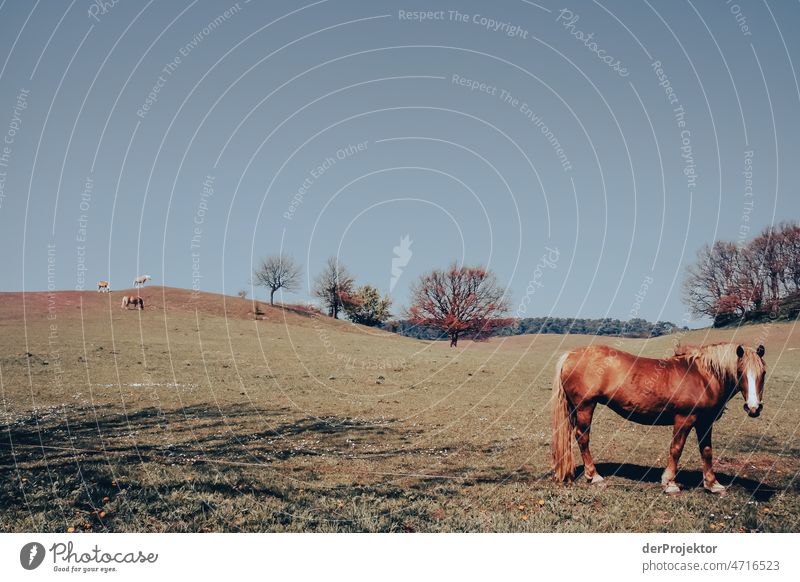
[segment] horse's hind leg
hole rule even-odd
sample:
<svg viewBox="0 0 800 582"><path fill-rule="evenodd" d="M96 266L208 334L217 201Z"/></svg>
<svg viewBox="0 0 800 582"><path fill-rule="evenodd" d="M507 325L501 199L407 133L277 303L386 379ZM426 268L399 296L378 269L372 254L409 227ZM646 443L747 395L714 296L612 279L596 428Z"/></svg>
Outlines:
<svg viewBox="0 0 800 582"><path fill-rule="evenodd" d="M594 484L599 483L605 480L598 474L591 455L589 447L591 424L594 410L596 406L596 402L582 402L576 407L575 412L576 427L575 434L581 453L584 465L584 473L587 480Z"/></svg>

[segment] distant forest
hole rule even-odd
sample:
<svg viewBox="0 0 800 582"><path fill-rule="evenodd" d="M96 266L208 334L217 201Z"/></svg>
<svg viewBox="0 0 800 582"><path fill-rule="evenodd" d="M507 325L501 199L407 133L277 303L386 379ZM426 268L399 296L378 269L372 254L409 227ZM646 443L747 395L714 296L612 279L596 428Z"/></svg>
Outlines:
<svg viewBox="0 0 800 582"><path fill-rule="evenodd" d="M670 322L649 322L643 319L637 318L626 321L608 318L597 319L577 318L579 319L538 317L516 319L509 325L496 329L492 335L505 336L532 334L585 334L589 335L643 338L662 336L678 330L678 326ZM398 334L419 339L447 339L447 334L435 329L413 324L406 320L386 322L382 328Z"/></svg>

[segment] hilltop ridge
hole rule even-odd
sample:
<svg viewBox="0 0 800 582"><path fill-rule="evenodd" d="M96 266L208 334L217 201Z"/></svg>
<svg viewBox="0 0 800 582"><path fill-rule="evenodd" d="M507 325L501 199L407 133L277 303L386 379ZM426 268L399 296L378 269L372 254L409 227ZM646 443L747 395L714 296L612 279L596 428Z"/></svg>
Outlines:
<svg viewBox="0 0 800 582"><path fill-rule="evenodd" d="M26 318L35 318L54 312L67 316L76 310L88 311L114 309L121 309L122 296L140 296L145 300L145 311L165 311L199 312L207 315L243 319L261 319L273 321L282 321L286 318L293 320L307 320L315 314L312 308L296 305L282 305L270 306L267 302L216 293L164 286L149 285L139 289L133 288L114 290L110 293L101 293L94 291L78 291L66 290L23 292L0 292L0 319L14 319L21 316L24 308Z"/></svg>

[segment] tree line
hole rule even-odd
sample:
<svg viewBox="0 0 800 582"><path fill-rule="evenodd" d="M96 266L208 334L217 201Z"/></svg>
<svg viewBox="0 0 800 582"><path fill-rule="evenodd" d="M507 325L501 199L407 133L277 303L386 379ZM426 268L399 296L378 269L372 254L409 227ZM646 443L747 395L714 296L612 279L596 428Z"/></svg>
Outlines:
<svg viewBox="0 0 800 582"><path fill-rule="evenodd" d="M716 327L743 321L782 317L796 317L800 306L800 225L792 222L785 222L766 228L749 242L736 242L719 240L698 250L696 262L688 266L684 286L684 299L694 316L711 317Z"/></svg>
<svg viewBox="0 0 800 582"><path fill-rule="evenodd" d="M583 334L587 335L642 338L657 337L675 332L678 328L674 323L663 321L653 323L639 318L625 321L611 318L562 318L539 317L514 319L510 324L501 326L493 330L492 335L503 336L534 334ZM383 328L399 334L420 339L430 340L447 338L446 334L435 328L416 324L409 320L388 321Z"/></svg>
<svg viewBox="0 0 800 582"><path fill-rule="evenodd" d="M314 280L311 290L329 317L338 318L342 314L355 323L383 328L404 335L425 339L449 339L452 347L462 338L481 340L494 335L500 336L543 333L635 337L655 337L673 332L677 326L670 322L650 322L636 318L625 322L617 319L557 318L507 318L509 306L506 290L498 284L496 277L489 269L452 264L447 269L435 269L421 275L411 286L411 304L397 320L390 321L392 299L371 285L356 285L355 278L337 257L331 257ZM768 317L797 317L800 312L800 224L785 222L768 227L748 242L717 241L700 249L695 263L688 266L684 286L684 300L694 315L711 318L716 326ZM262 260L254 271L253 284L267 288L272 306L278 290L291 292L299 290L302 268L288 255L273 255Z"/></svg>
<svg viewBox="0 0 800 582"><path fill-rule="evenodd" d="M321 302L329 317L338 318L342 312L355 323L371 326L380 325L390 317L391 300L387 295L382 296L376 288L370 285L356 286L354 278L343 264L335 257L329 257L323 270L318 274L313 283L312 292ZM264 287L269 291L270 305L274 305L274 296L280 290L291 292L299 290L303 269L288 255L274 255L261 260L254 272L253 281L255 285Z"/></svg>
<svg viewBox="0 0 800 582"><path fill-rule="evenodd" d="M497 283L495 275L489 270L479 267L458 266L454 264L444 270L436 269L421 276L412 286L412 304L404 313L405 317L415 325L433 329L449 338L452 346L456 346L460 338L484 339L512 321L501 316L508 310L505 292ZM337 257L330 257L312 284L312 293L320 301L328 317L337 318L342 314L355 323L371 326L383 326L390 317L391 298L370 285L356 286L355 279L346 267ZM264 287L269 291L270 304L274 305L275 294L280 290L291 292L299 289L303 269L288 255L274 255L261 260L254 271L253 280L255 285Z"/></svg>
<svg viewBox="0 0 800 582"><path fill-rule="evenodd" d="M421 339L448 339L454 348L462 338L480 340L493 336L547 333L562 334L572 333L632 337L652 337L671 333L676 327L668 322L650 323L642 319L633 319L627 322L616 319L520 318L506 318L509 306L506 290L498 284L496 277L488 268L453 265L445 269L435 269L421 275L411 286L411 304L398 319L390 321L392 299L371 285L357 286L353 275L337 257L330 257L313 282L312 293L320 302L327 316L337 319L342 314L353 322L370 326L379 326L389 331ZM254 272L253 283L268 289L271 305L278 290L293 292L299 289L303 270L290 256L275 255L262 259Z"/></svg>

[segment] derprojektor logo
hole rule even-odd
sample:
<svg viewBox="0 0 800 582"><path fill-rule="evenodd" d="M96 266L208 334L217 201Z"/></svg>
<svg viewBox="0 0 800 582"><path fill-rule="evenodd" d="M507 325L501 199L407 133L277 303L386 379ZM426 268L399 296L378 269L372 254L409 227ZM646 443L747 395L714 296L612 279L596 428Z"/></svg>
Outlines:
<svg viewBox="0 0 800 582"><path fill-rule="evenodd" d="M45 549L43 545L37 542L30 542L23 546L20 552L20 562L23 568L27 570L33 570L40 566L45 557Z"/></svg>

